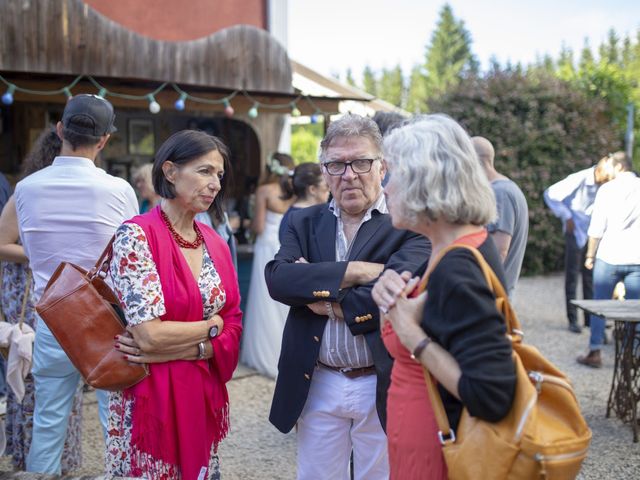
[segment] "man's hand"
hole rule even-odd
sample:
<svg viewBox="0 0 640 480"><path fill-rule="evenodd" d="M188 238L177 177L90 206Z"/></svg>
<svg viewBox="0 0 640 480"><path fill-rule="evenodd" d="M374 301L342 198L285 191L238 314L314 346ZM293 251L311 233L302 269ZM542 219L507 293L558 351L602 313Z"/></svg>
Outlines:
<svg viewBox="0 0 640 480"><path fill-rule="evenodd" d="M317 315L328 316L330 307L334 317L340 320L344 319L343 318L343 312L341 307L339 303L335 302L318 301L307 305L310 310ZM327 306L327 302L331 306L329 307Z"/></svg>
<svg viewBox="0 0 640 480"><path fill-rule="evenodd" d="M586 257L585 260L584 267L588 270L592 270L594 265L594 258L592 257Z"/></svg>
<svg viewBox="0 0 640 480"><path fill-rule="evenodd" d="M322 301L318 301L307 305L308 308L314 313L318 315L328 316L328 311L326 306L326 302Z"/></svg>
<svg viewBox="0 0 640 480"><path fill-rule="evenodd" d="M340 288L349 288L358 285L364 285L377 279L384 270L384 264L378 263L359 261L350 261L348 265L341 283Z"/></svg>

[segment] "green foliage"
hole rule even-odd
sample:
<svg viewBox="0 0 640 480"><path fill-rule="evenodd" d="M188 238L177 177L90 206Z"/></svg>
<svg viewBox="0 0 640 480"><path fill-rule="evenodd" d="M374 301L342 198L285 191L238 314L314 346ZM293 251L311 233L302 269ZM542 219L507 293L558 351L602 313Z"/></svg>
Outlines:
<svg viewBox="0 0 640 480"><path fill-rule="evenodd" d="M345 80L348 85L355 87L356 85L356 83L353 77L352 71L351 68L348 68L346 72L346 75Z"/></svg>
<svg viewBox="0 0 640 480"><path fill-rule="evenodd" d="M405 90L403 74L400 66L399 65L390 70L383 69L377 88L378 92L378 97L398 107L402 107L404 102Z"/></svg>
<svg viewBox="0 0 640 480"><path fill-rule="evenodd" d="M375 74L371 68L367 65L363 70L362 79L363 83L362 88L367 92L375 96L377 95L377 83L376 79Z"/></svg>
<svg viewBox="0 0 640 480"><path fill-rule="evenodd" d="M496 169L514 180L524 192L528 202L530 227L528 243L522 271L527 274L537 274L560 269L562 264L563 240L560 223L545 206L543 200L543 190L571 173L590 166L606 153L620 147L619 136L609 120L608 107L604 99L591 98L570 84L538 70L535 74L501 71L495 71L482 78L469 78L440 98L431 100L429 110L445 112L460 122L473 135L481 135L493 142L496 152Z"/></svg>
<svg viewBox="0 0 640 480"><path fill-rule="evenodd" d="M449 5L445 4L441 11L436 27L432 35L430 44L427 48L425 65L427 86L427 91L430 98L438 97L449 89L456 86L465 74L476 72L478 68L478 64L471 51L471 37L462 20L456 20Z"/></svg>
<svg viewBox="0 0 640 480"><path fill-rule="evenodd" d="M311 124L309 125L296 125L292 127L291 144L291 154L296 164L311 162L318 162L319 145L323 135L322 124Z"/></svg>
<svg viewBox="0 0 640 480"><path fill-rule="evenodd" d="M405 109L414 113L425 113L427 110L427 88L426 77L421 66L417 65L412 69L406 99Z"/></svg>

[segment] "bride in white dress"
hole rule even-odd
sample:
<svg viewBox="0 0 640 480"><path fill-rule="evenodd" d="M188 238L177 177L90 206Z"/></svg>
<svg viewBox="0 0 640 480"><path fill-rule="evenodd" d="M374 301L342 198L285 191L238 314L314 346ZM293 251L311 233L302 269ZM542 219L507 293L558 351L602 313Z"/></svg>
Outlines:
<svg viewBox="0 0 640 480"><path fill-rule="evenodd" d="M295 167L292 158L287 154L274 153L267 166L268 176L256 191L255 211L251 227L257 237L254 246L252 271L246 309L243 322L243 334L241 352L241 362L262 374L275 379L277 372L277 364L280 352L283 331L289 307L274 300L269 295L264 276L265 265L274 258L280 246L278 235L279 227L283 215L295 199L282 200L283 192L279 181L286 182L290 172Z"/></svg>

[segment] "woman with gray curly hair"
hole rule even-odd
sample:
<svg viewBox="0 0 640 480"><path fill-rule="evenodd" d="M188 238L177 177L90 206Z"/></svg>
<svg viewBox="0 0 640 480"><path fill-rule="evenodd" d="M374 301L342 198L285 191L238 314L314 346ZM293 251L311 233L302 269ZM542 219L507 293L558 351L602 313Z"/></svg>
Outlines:
<svg viewBox="0 0 640 480"><path fill-rule="evenodd" d="M496 308L495 299L473 254L465 249L455 249L440 255L451 244L461 244L477 248L504 284L504 274L498 253L484 226L496 217L496 208L493 193L477 159L471 140L461 126L444 114L422 116L390 133L384 140L384 152L390 178L385 190L393 224L396 228L409 229L425 236L432 242L432 255L421 281L407 272L400 274L387 269L373 288L373 298L385 315L381 327L385 345L395 359L387 407L387 427L391 479L447 478L447 471L438 437L438 428L428 395L423 373L424 365L435 378L451 427L456 430L464 405L472 416L496 422L509 413L515 392L516 377L511 348L506 336L504 320Z"/></svg>

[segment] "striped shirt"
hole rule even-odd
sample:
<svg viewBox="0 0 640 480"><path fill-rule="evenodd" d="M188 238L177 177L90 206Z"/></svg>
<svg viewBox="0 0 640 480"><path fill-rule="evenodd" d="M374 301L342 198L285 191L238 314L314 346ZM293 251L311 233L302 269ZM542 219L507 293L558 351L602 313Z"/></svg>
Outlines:
<svg viewBox="0 0 640 480"><path fill-rule="evenodd" d="M344 320L337 318L330 314L324 331L318 359L322 363L330 366L359 368L373 365L373 357L363 335L353 335ZM351 247L362 225L371 219L374 209L383 215L388 213L385 197L382 193L373 205L368 209L360 223L352 241L348 242L341 217L341 211L333 199L328 207L337 218L336 239L336 261L347 261Z"/></svg>

